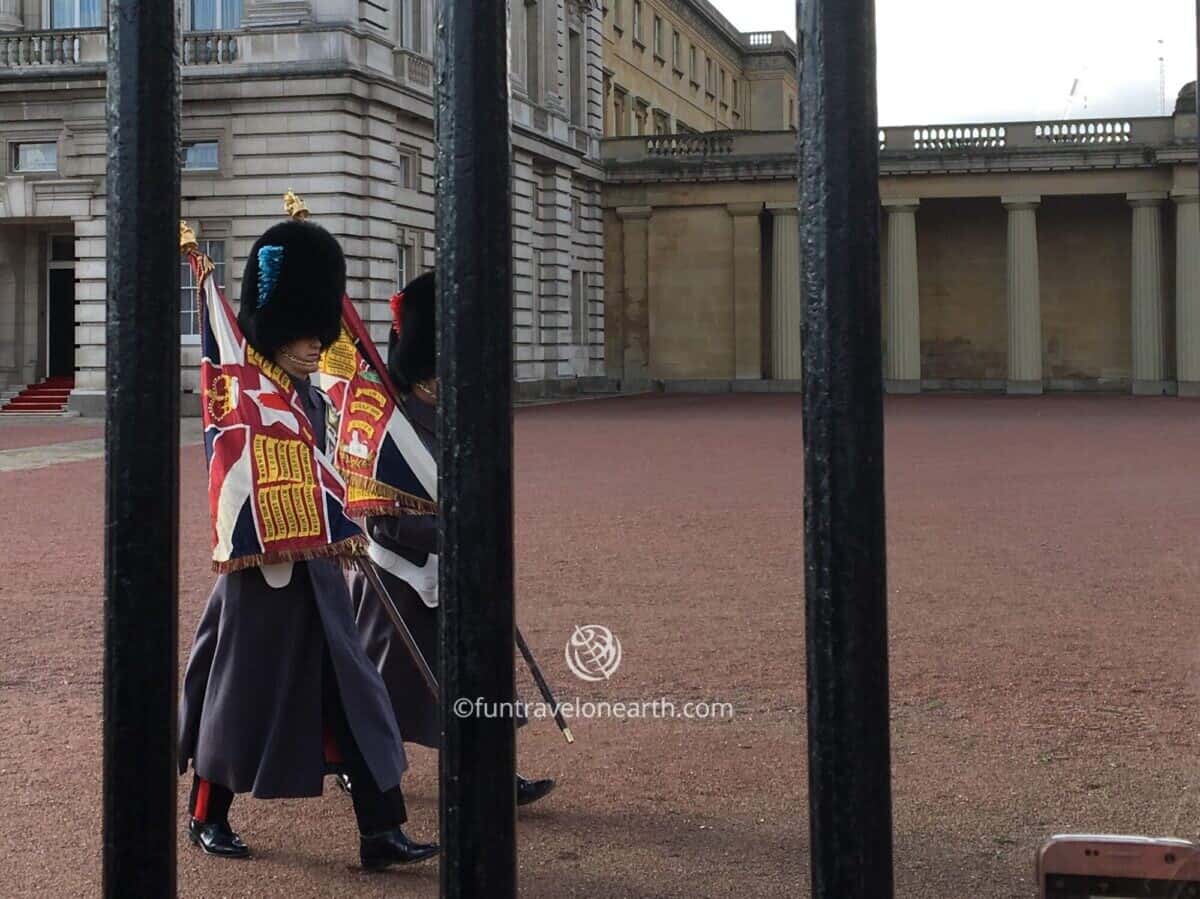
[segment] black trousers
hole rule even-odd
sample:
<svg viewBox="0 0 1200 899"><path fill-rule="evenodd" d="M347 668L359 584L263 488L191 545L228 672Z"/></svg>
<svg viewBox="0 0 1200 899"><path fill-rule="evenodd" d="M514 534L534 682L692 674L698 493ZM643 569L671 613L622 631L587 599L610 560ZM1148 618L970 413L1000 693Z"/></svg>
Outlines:
<svg viewBox="0 0 1200 899"><path fill-rule="evenodd" d="M326 650L323 658L322 683L322 707L324 724L341 757L331 766L348 774L352 784L352 801L360 834L370 836L399 827L407 820L406 808L400 788L396 787L386 792L380 790L357 745L345 714L330 656ZM228 788L194 776L188 810L193 818L204 823L228 823L228 813L235 794Z"/></svg>

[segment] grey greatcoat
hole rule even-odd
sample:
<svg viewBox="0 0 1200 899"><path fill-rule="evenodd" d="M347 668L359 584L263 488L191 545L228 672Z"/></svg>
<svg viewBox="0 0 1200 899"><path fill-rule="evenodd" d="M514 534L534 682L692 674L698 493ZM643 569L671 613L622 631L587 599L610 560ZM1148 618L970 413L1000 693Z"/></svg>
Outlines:
<svg viewBox="0 0 1200 899"><path fill-rule="evenodd" d="M272 587L258 567L218 576L197 630L184 679L180 712L179 765L183 774L190 759L197 775L236 792L250 792L258 798L320 796L325 775L322 676L332 670L351 732L381 792L397 787L407 764L385 683L362 649L344 576L335 561L320 559L295 564L285 587ZM320 443L324 449L324 402L314 388L297 385Z"/></svg>
<svg viewBox="0 0 1200 899"><path fill-rule="evenodd" d="M439 663L438 628L439 624L436 589L437 517L433 515L400 515L369 517L366 528L372 543L371 553L381 578L422 653L436 675ZM439 702L434 699L412 658L362 572L352 568L347 575L358 627L366 651L381 673L389 691L403 740L434 748L440 748ZM401 402L419 437L436 459L438 455L435 408L408 395ZM411 579L406 581L393 572L405 570ZM526 723L525 716L518 716L518 727ZM419 577L412 576L416 569L422 569Z"/></svg>
<svg viewBox="0 0 1200 899"><path fill-rule="evenodd" d="M377 666L387 686L403 740L434 748L441 746L438 707L418 669L361 571L350 570L347 576L358 628L368 655ZM378 560L381 547L385 556L429 570L430 556L437 553L437 519L434 515L371 516L367 529L373 543L372 554ZM387 564L377 564L376 568L426 660L436 674L438 667L438 609L427 604L412 585L394 574ZM402 399L404 409L423 443L437 457L435 408L410 397ZM436 584L436 569L431 575ZM429 598L436 603L435 594Z"/></svg>

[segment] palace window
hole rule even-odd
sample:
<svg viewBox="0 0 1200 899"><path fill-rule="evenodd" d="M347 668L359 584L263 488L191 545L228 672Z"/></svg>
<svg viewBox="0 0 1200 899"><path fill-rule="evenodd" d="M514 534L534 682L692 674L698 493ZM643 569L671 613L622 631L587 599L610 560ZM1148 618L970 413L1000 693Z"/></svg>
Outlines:
<svg viewBox="0 0 1200 899"><path fill-rule="evenodd" d="M570 80L569 89L569 111L571 124L579 126L584 125L586 104L585 63L582 37L579 31L570 30L568 40L568 75Z"/></svg>
<svg viewBox="0 0 1200 899"><path fill-rule="evenodd" d="M83 28L99 27L102 23L101 12L102 5L100 0L50 0L50 29Z"/></svg>
<svg viewBox="0 0 1200 899"><path fill-rule="evenodd" d="M420 53L426 52L425 43L425 0L398 0L397 13L397 35L399 46Z"/></svg>
<svg viewBox="0 0 1200 899"><path fill-rule="evenodd" d="M537 104L541 100L541 4L536 0L526 0L525 14L526 88L526 93L530 100Z"/></svg>
<svg viewBox="0 0 1200 899"><path fill-rule="evenodd" d="M57 142L37 142L17 143L12 145L10 162L11 170L18 173L41 172L57 172L58 163Z"/></svg>
<svg viewBox="0 0 1200 899"><path fill-rule="evenodd" d="M192 0L191 11L191 29L195 31L212 31L233 30L241 27L243 1L239 0Z"/></svg>
<svg viewBox="0 0 1200 899"><path fill-rule="evenodd" d="M611 9L614 28L619 31L623 30L623 4L622 0L612 0Z"/></svg>
<svg viewBox="0 0 1200 899"><path fill-rule="evenodd" d="M681 52L681 38L678 30L673 30L672 41L672 63L674 71L679 74L682 74L681 63L682 65Z"/></svg>
<svg viewBox="0 0 1200 899"><path fill-rule="evenodd" d="M571 335L573 344L580 345L587 342L588 334L586 284L586 274L578 269L571 272Z"/></svg>
<svg viewBox="0 0 1200 899"><path fill-rule="evenodd" d="M633 7L633 37L634 41L640 44L643 40L642 25L642 5L641 0L634 0Z"/></svg>
<svg viewBox="0 0 1200 899"><path fill-rule="evenodd" d="M401 146L398 151L397 164L397 184L400 189L407 190L420 190L420 152L416 148Z"/></svg>
<svg viewBox="0 0 1200 899"><path fill-rule="evenodd" d="M196 343L201 333L201 316L203 312L203 303L198 286L195 282L190 264L185 256L181 261L181 336L189 343ZM226 286L226 271L225 242L220 240L199 240L198 244L199 250L210 258L215 266L211 276L216 287L223 293Z"/></svg>
<svg viewBox="0 0 1200 899"><path fill-rule="evenodd" d="M414 268L414 247L410 244L398 244L397 248L396 263L396 290L399 291L404 289L415 275Z"/></svg>
<svg viewBox="0 0 1200 899"><path fill-rule="evenodd" d="M539 345L542 341L542 301L543 291L541 279L542 275L542 259L543 251L535 248L532 252L531 267L531 324L530 343L535 346Z"/></svg>
<svg viewBox="0 0 1200 899"><path fill-rule="evenodd" d="M698 79L697 52L696 46L694 44L689 47L689 67L688 72L691 84L698 87L699 85Z"/></svg>
<svg viewBox="0 0 1200 899"><path fill-rule="evenodd" d="M655 14L653 24L653 50L655 57L660 60L664 59L663 50L663 23L661 18Z"/></svg>
<svg viewBox="0 0 1200 899"><path fill-rule="evenodd" d="M192 141L181 144L182 169L186 172L214 172L219 170L219 145L217 141Z"/></svg>
<svg viewBox="0 0 1200 899"><path fill-rule="evenodd" d="M613 108L614 114L613 133L620 138L628 133L628 95L626 91L620 88L614 87L614 104Z"/></svg>

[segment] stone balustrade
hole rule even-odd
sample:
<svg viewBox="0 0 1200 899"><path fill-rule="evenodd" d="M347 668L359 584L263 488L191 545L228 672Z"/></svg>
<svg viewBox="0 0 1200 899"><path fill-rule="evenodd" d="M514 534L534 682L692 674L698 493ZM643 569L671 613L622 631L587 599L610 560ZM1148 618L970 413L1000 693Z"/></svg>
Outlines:
<svg viewBox="0 0 1200 899"><path fill-rule="evenodd" d="M0 33L0 70L72 66L84 64L104 64L106 60L106 33L104 29L84 29L78 30L28 31Z"/></svg>
<svg viewBox="0 0 1200 899"><path fill-rule="evenodd" d="M184 31L180 39L180 55L186 73L199 67L235 67L255 71L283 65L293 72L297 67L312 66L327 69L331 64L353 69L365 68L396 80L418 92L431 96L433 88L433 67L430 59L407 50L397 50L384 39L337 24L308 23L288 26L245 28L240 30L214 32ZM107 29L90 29L0 32L0 78L36 77L45 67L103 69L107 63Z"/></svg>
<svg viewBox="0 0 1200 899"><path fill-rule="evenodd" d="M1169 117L1142 118L965 124L939 124L908 126L892 126L881 129L880 149L909 152L934 152L986 150L1036 150L1054 147L1085 148L1089 146L1162 145L1170 142L1173 135L1173 119Z"/></svg>
<svg viewBox="0 0 1200 899"><path fill-rule="evenodd" d="M397 49L395 53L395 73L397 79L416 91L432 96L433 84L433 67L431 61L427 58L407 49Z"/></svg>
<svg viewBox="0 0 1200 899"><path fill-rule="evenodd" d="M234 32L185 32L182 37L182 65L202 65L225 64L236 62L239 58L238 49L239 34Z"/></svg>
<svg viewBox="0 0 1200 899"><path fill-rule="evenodd" d="M713 132L702 134L682 133L678 134L653 136L646 139L646 154L655 157L675 157L728 155L734 151L734 140L729 132Z"/></svg>

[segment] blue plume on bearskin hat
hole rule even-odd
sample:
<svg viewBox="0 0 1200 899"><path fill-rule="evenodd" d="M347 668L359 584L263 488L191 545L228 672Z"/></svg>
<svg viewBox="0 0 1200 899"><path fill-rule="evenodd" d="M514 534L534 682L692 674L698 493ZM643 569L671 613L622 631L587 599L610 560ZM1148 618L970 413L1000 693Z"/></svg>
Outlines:
<svg viewBox="0 0 1200 899"><path fill-rule="evenodd" d="M272 226L257 240L248 257L242 280L238 321L250 344L265 357L272 359L279 348L295 339L317 337L325 347L331 345L339 335L346 276L345 258L338 241L325 229L309 221L289 220Z"/></svg>

